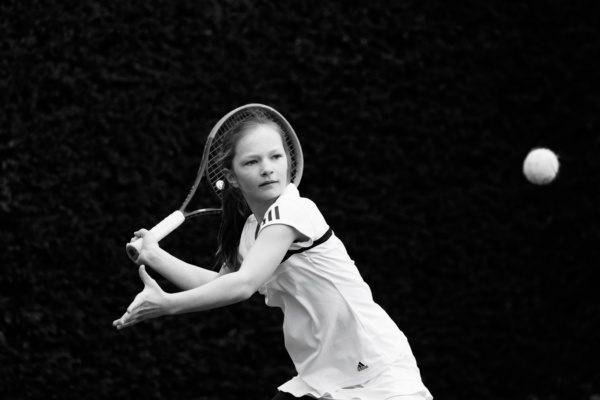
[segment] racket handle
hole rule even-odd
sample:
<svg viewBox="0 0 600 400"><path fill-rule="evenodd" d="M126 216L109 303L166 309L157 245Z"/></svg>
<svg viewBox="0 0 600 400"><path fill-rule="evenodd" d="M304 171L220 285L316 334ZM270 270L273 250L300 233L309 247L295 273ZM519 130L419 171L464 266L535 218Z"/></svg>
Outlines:
<svg viewBox="0 0 600 400"><path fill-rule="evenodd" d="M178 210L174 212L167 217L151 229L150 232L153 233L157 241L161 240L182 224L185 218L182 212ZM131 242L126 245L126 251L130 259L135 262L137 261L144 240L140 238L135 241Z"/></svg>

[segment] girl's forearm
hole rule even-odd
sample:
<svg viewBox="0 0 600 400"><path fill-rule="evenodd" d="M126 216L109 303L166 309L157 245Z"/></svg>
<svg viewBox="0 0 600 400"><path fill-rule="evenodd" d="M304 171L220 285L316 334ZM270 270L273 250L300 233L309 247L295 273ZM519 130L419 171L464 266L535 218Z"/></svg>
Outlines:
<svg viewBox="0 0 600 400"><path fill-rule="evenodd" d="M153 251L149 259L148 265L165 278L178 287L184 290L189 290L205 284L211 281L217 277L218 273L214 271L208 270L185 262L177 258L160 248L156 249L158 250Z"/></svg>
<svg viewBox="0 0 600 400"><path fill-rule="evenodd" d="M221 276L217 279L215 279L202 286L182 292L177 293L167 294L168 301L167 312L172 315L208 310L232 304L243 301L249 298L254 292L244 279L241 273L237 272Z"/></svg>

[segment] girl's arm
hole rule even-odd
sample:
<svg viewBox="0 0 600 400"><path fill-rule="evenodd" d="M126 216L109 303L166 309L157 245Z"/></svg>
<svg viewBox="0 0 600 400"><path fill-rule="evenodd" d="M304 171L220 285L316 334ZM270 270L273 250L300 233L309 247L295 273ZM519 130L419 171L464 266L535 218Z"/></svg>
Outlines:
<svg viewBox="0 0 600 400"><path fill-rule="evenodd" d="M219 273L187 263L173 256L161 248L159 246L153 234L147 230L142 229L134 233L134 237L132 241L142 237L143 244L137 261L138 265L146 265L150 267L179 288L185 290L189 290L205 284L211 281L217 277Z"/></svg>
<svg viewBox="0 0 600 400"><path fill-rule="evenodd" d="M119 319L113 322L114 326L120 329L131 326L144 320L158 317L164 315L170 315L207 310L239 302L249 298L270 279L291 245L301 235L293 228L286 225L274 225L264 228L246 257L239 271L223 275L206 283L201 286L182 292L170 294L163 292L155 281L149 277L142 266L140 270L140 275L145 285L144 291L139 294L128 308L127 312Z"/></svg>

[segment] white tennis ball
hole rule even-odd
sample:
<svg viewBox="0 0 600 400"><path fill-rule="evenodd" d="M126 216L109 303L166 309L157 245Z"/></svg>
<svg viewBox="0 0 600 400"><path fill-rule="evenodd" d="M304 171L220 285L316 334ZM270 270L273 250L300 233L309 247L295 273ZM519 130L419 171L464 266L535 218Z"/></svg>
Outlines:
<svg viewBox="0 0 600 400"><path fill-rule="evenodd" d="M558 173L560 164L556 155L553 151L545 148L532 149L525 159L523 167L523 173L530 182L539 185L544 185L553 181Z"/></svg>
<svg viewBox="0 0 600 400"><path fill-rule="evenodd" d="M222 190L224 188L224 184L225 185L223 180L219 180L216 182L216 186L218 190Z"/></svg>

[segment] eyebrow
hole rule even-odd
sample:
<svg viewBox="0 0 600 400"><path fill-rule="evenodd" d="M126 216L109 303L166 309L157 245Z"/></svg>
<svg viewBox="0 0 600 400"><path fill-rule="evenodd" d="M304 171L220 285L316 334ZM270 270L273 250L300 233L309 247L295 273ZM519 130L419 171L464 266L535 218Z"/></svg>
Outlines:
<svg viewBox="0 0 600 400"><path fill-rule="evenodd" d="M285 154L285 150L283 147L280 147L266 151L267 154L277 153L280 152L284 154ZM251 157L255 157L261 155L262 153L251 152L251 153L240 154L240 158Z"/></svg>

